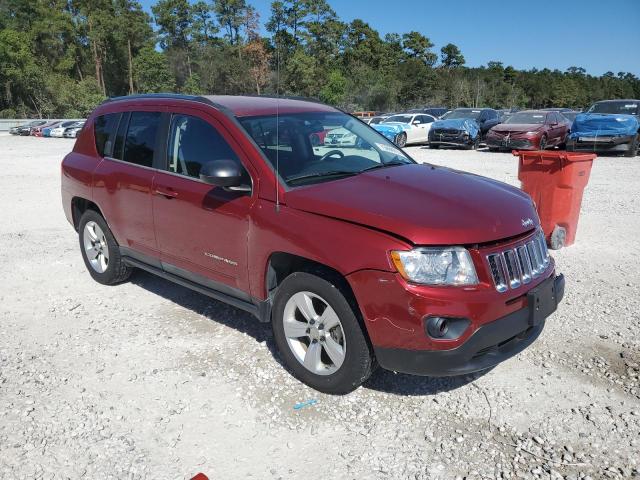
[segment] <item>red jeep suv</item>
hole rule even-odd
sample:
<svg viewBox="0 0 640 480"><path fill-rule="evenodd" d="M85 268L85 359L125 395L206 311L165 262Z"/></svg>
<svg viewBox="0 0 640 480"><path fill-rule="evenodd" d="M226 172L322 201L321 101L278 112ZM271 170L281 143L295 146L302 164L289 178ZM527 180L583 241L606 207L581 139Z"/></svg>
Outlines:
<svg viewBox="0 0 640 480"><path fill-rule="evenodd" d="M101 284L124 282L137 267L254 314L260 321L272 323L275 340L285 362L297 379L326 393L348 393L364 382L377 364L394 371L433 376L457 375L487 369L523 350L536 339L564 294L564 278L556 275L532 200L518 189L487 178L413 161L406 153L358 119L323 104L291 98L174 95L156 94L109 99L94 111L80 133L72 152L62 161L62 197L65 214L78 233L81 252L90 275ZM334 130L354 140L338 146L311 140Z"/></svg>

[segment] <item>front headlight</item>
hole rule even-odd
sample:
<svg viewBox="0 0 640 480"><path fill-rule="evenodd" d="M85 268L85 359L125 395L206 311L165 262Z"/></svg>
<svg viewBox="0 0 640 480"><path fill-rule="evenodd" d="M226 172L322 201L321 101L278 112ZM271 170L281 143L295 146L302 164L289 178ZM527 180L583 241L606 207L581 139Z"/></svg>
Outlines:
<svg viewBox="0 0 640 480"><path fill-rule="evenodd" d="M406 251L395 251L391 252L392 261L402 276L407 280L415 283L431 285L452 285L456 286L467 285L474 285L478 283L476 272L469 252L461 247L447 247L429 248L425 247Z"/></svg>
<svg viewBox="0 0 640 480"><path fill-rule="evenodd" d="M526 132L526 135L535 135L539 133L539 131L530 131Z"/></svg>

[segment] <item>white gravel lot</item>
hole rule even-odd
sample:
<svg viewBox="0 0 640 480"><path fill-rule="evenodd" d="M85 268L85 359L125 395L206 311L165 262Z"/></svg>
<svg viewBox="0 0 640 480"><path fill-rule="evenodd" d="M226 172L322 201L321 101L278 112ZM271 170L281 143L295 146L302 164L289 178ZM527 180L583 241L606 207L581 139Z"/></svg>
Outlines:
<svg viewBox="0 0 640 480"><path fill-rule="evenodd" d="M376 479L525 478L577 479L628 478L640 475L640 299L640 158L597 158L585 196L576 245L554 254L567 280L566 298L537 342L520 355L479 376L448 379L430 379L378 371L366 386L343 398L321 395L297 382L280 365L269 328L243 312L139 271L128 283L108 288L92 281L81 260L76 234L63 216L59 193L59 163L73 141L1 135L0 292L0 478L118 478L188 479L200 471L213 478L372 478ZM517 159L508 154L413 148L406 149L417 159L450 166L517 184ZM317 404L295 411L295 403L316 398Z"/></svg>

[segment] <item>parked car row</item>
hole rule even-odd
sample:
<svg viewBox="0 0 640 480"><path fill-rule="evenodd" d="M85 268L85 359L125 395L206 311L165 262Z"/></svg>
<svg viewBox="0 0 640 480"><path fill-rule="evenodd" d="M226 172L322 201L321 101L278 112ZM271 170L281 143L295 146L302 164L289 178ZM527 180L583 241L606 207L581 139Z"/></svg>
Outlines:
<svg viewBox="0 0 640 480"><path fill-rule="evenodd" d="M492 151L520 149L525 150L543 150L549 148L565 148L569 150L619 152L631 157L636 156L640 145L640 100L606 100L594 103L586 112L578 112L568 108L547 108L532 110L477 108L459 108L442 113L442 109L433 107L392 114L376 114L371 112L361 119L400 147L414 143L428 144L430 148L457 147L476 149L483 143Z"/></svg>
<svg viewBox="0 0 640 480"><path fill-rule="evenodd" d="M60 120L56 121L40 120L35 120L22 125L11 128L8 132L13 135L45 137L66 138L76 138L78 134L85 124L85 120L79 120Z"/></svg>

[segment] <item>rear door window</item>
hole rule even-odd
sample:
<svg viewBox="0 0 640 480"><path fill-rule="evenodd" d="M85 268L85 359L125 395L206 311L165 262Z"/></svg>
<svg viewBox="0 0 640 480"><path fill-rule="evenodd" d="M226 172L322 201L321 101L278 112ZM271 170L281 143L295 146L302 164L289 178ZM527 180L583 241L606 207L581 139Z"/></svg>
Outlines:
<svg viewBox="0 0 640 480"><path fill-rule="evenodd" d="M214 160L232 160L240 165L241 163L237 156L222 136L212 125L200 118L191 115L175 114L172 118L169 133L169 138L167 154L167 171L199 179L200 170L204 164Z"/></svg>
<svg viewBox="0 0 640 480"><path fill-rule="evenodd" d="M98 153L101 157L110 156L112 155L112 148L116 131L121 114L122 113L114 113L100 116L96 118L94 125L96 149ZM59 126L66 126L74 122L65 122Z"/></svg>
<svg viewBox="0 0 640 480"><path fill-rule="evenodd" d="M156 145L156 139L160 124L161 116L161 112L131 112L126 135L122 160L126 162L142 166L152 167Z"/></svg>

